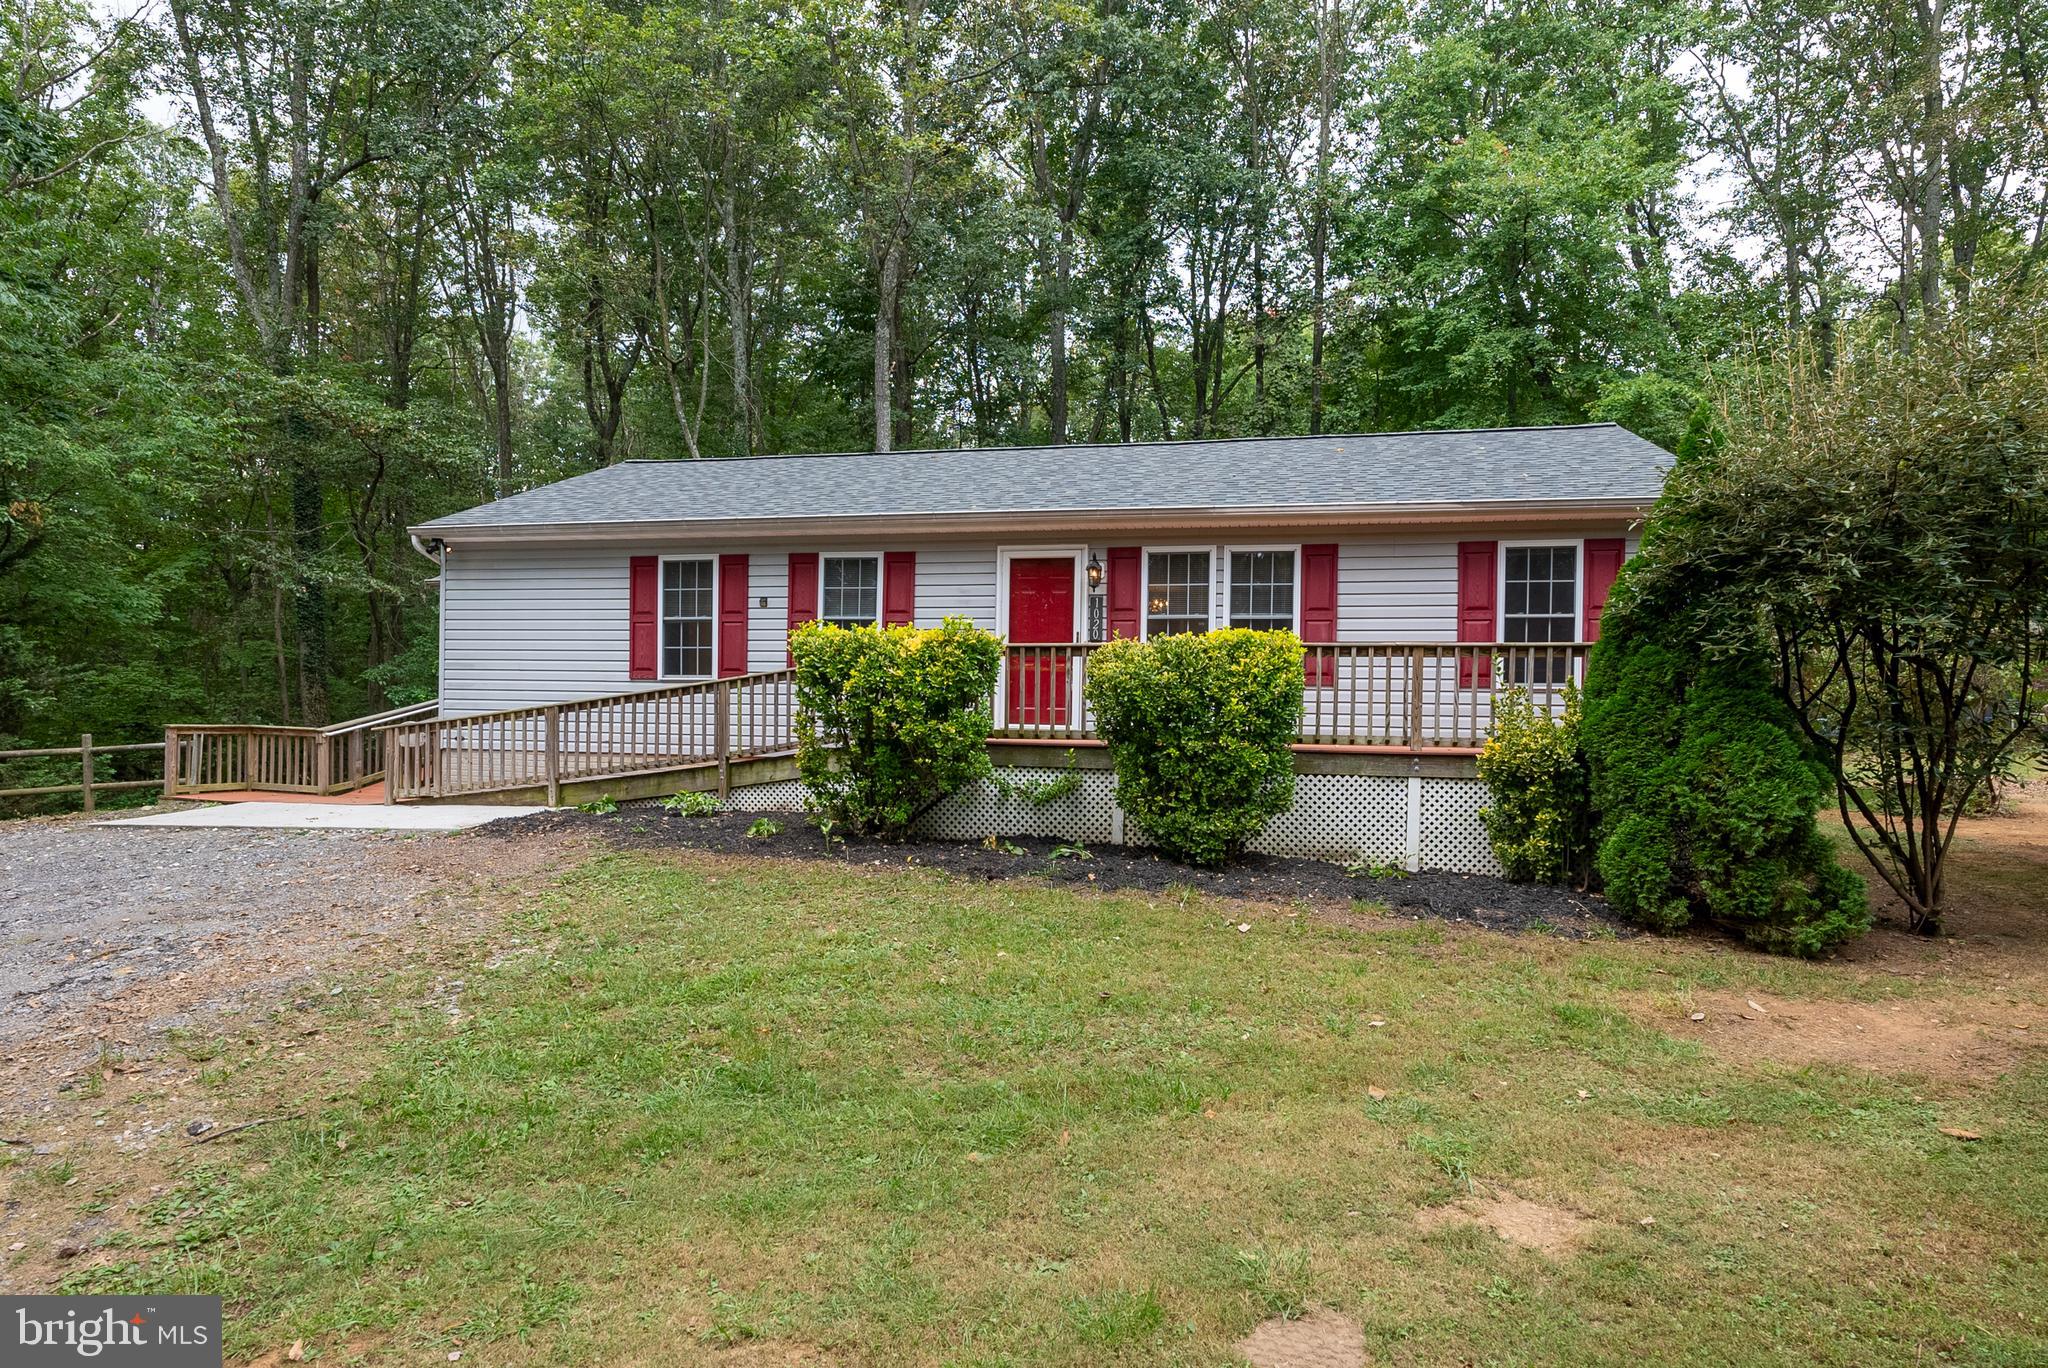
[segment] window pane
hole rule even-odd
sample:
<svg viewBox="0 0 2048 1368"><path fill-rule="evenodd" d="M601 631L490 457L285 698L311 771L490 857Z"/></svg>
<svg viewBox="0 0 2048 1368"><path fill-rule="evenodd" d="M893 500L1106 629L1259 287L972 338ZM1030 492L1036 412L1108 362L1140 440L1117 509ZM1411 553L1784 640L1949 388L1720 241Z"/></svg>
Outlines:
<svg viewBox="0 0 2048 1368"><path fill-rule="evenodd" d="M663 562L662 575L661 674L676 677L709 676L713 673L712 646L714 564L708 560L675 560Z"/></svg>
<svg viewBox="0 0 2048 1368"><path fill-rule="evenodd" d="M1508 548L1505 557L1502 640L1512 643L1568 642L1577 639L1577 546ZM1512 682L1544 682L1556 666L1548 655L1510 663Z"/></svg>
<svg viewBox="0 0 2048 1368"><path fill-rule="evenodd" d="M1294 626L1295 557L1293 551L1232 552L1230 557L1231 595L1230 626L1260 630L1292 630Z"/></svg>
<svg viewBox="0 0 2048 1368"><path fill-rule="evenodd" d="M1208 631L1211 587L1210 558L1207 552L1150 553L1148 561L1147 635Z"/></svg>
<svg viewBox="0 0 2048 1368"><path fill-rule="evenodd" d="M880 564L877 557L826 557L822 564L821 619L834 625L851 627L875 625L879 620L879 598Z"/></svg>

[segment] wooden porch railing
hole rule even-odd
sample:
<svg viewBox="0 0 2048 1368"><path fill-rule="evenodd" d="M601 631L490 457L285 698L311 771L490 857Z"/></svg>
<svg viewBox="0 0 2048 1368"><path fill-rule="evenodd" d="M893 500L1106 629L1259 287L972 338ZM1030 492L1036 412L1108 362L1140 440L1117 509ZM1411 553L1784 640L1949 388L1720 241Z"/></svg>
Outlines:
<svg viewBox="0 0 2048 1368"><path fill-rule="evenodd" d="M386 789L387 802L530 788L545 789L552 806L563 782L628 776L783 753L794 750L794 672L786 669L571 702L452 718L406 721L385 727L385 753L393 758Z"/></svg>
<svg viewBox="0 0 2048 1368"><path fill-rule="evenodd" d="M722 766L794 750L794 673L787 669L578 701L451 718L407 719L383 725L387 802L526 789L543 790L552 806L565 782L627 777L711 764ZM1582 678L1586 644L1345 643L1307 648L1301 745L1432 751L1472 750L1483 742L1499 692L1524 687L1541 707L1562 709L1564 685ZM994 700L994 739L1057 742L1094 740L1094 719L1085 697L1087 663L1096 646L1082 644L1008 647Z"/></svg>
<svg viewBox="0 0 2048 1368"><path fill-rule="evenodd" d="M1494 697L1508 687L1523 687L1541 707L1561 711L1565 683L1582 681L1587 644L1423 643L1346 643L1306 647L1300 744L1428 750L1478 748L1491 724ZM1096 734L1094 716L1086 701L1086 672L1094 644L1008 647L996 702L996 735L1006 739L1059 741L1093 739Z"/></svg>
<svg viewBox="0 0 2048 1368"><path fill-rule="evenodd" d="M165 797L185 797L232 790L267 791L324 795L360 789L384 777L385 730L392 723L436 712L439 700L431 700L320 728L295 726L183 725L165 728Z"/></svg>

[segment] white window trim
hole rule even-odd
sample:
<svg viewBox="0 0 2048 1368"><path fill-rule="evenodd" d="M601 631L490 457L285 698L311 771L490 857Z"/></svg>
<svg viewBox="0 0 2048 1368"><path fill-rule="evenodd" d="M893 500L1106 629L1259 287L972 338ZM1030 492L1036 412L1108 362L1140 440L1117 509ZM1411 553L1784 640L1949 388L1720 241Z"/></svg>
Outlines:
<svg viewBox="0 0 2048 1368"><path fill-rule="evenodd" d="M1219 623L1227 626L1230 620L1229 596L1231 587L1229 557L1236 552L1290 551L1294 558L1293 594L1290 606L1291 630L1300 632L1303 560L1301 543L1240 543L1203 545L1183 544L1140 546L1140 639L1150 638L1150 558L1151 554L1206 553L1210 556L1210 577L1206 631L1217 630Z"/></svg>
<svg viewBox="0 0 2048 1368"><path fill-rule="evenodd" d="M656 631L657 679L679 682L695 682L719 678L721 637L720 622L721 585L720 556L714 553L662 555L658 559L656 594ZM712 569L712 612L710 616L712 669L707 675L670 674L665 671L665 596L666 565L679 562L709 562Z"/></svg>
<svg viewBox="0 0 2048 1368"><path fill-rule="evenodd" d="M1206 553L1210 557L1209 593L1206 597L1207 610L1205 631L1214 631L1217 616L1219 547L1215 545L1148 545L1141 547L1140 614L1140 639L1150 640L1150 622L1153 615L1150 609L1150 557L1154 554Z"/></svg>
<svg viewBox="0 0 2048 1368"><path fill-rule="evenodd" d="M880 626L885 614L886 564L883 552L868 550L836 550L818 552L816 593L817 621L827 621L824 612L824 577L825 563L829 560L859 559L872 560L876 566L876 614L869 625Z"/></svg>
<svg viewBox="0 0 2048 1368"><path fill-rule="evenodd" d="M1078 643L1085 641L1087 592L1084 568L1089 549L1080 545L1027 546L998 546L996 554L996 631L1007 643L1009 635L1010 562L1014 559L1042 559L1071 558L1074 566L1074 612L1071 642Z"/></svg>
<svg viewBox="0 0 2048 1368"><path fill-rule="evenodd" d="M1220 586L1217 620L1228 626L1230 622L1230 594L1231 586L1229 556L1239 552L1265 552L1284 551L1292 553L1294 565L1289 629L1299 635L1301 628L1301 600L1303 573L1302 544L1273 543L1269 544L1236 544L1219 548L1218 573Z"/></svg>
<svg viewBox="0 0 2048 1368"><path fill-rule="evenodd" d="M1578 643L1584 634L1583 600L1586 568L1585 537L1555 537L1502 540L1497 543L1495 639L1497 643L1506 644L1505 620L1508 615L1506 604L1506 585L1507 551L1512 548L1538 548L1547 549L1568 546L1575 547L1575 567L1571 613L1572 635L1569 641L1552 643L1516 643L1520 645L1547 645L1564 646Z"/></svg>

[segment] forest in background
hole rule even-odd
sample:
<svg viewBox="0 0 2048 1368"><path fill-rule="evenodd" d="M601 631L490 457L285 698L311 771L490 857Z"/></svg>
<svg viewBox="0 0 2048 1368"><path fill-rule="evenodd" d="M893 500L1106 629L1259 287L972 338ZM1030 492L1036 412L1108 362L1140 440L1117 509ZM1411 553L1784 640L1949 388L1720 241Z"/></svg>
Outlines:
<svg viewBox="0 0 2048 1368"><path fill-rule="evenodd" d="M616 460L1614 420L1672 447L1721 369L1794 333L1826 355L1839 331L1875 317L1901 329L1994 281L2004 289L2041 271L2048 217L2047 8L2024 0L1430 0L1407 6L1339 0L649 0L161 0L117 13L76 0L9 0L0 20L0 745L148 739L165 720L331 721L434 692L434 600L407 524Z"/></svg>

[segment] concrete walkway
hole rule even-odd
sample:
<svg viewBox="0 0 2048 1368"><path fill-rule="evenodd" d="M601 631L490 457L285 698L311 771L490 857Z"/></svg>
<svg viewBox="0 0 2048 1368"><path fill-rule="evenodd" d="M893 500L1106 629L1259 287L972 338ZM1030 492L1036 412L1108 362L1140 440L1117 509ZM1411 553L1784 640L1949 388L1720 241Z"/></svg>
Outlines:
<svg viewBox="0 0 2048 1368"><path fill-rule="evenodd" d="M291 801L242 801L134 818L97 823L105 826L424 831L453 831L467 829L500 819L538 812L544 808L488 805L435 805L409 806Z"/></svg>

